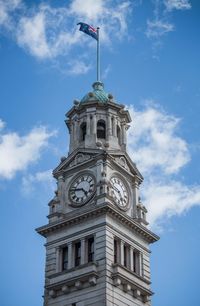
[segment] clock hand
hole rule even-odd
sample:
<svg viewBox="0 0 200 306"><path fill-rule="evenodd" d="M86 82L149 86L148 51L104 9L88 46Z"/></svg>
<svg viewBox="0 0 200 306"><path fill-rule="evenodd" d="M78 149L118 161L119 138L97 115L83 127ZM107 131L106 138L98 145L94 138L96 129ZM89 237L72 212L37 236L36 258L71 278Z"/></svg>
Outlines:
<svg viewBox="0 0 200 306"><path fill-rule="evenodd" d="M113 189L117 191L117 192L121 194L121 192L114 186L112 186Z"/></svg>
<svg viewBox="0 0 200 306"><path fill-rule="evenodd" d="M84 194L87 196L88 193L89 192L83 189Z"/></svg>
<svg viewBox="0 0 200 306"><path fill-rule="evenodd" d="M87 196L87 192L88 193L84 188L78 188L74 190L77 191L83 191L86 196Z"/></svg>
<svg viewBox="0 0 200 306"><path fill-rule="evenodd" d="M82 188L71 188L71 190L78 191L83 191L85 194L85 190Z"/></svg>

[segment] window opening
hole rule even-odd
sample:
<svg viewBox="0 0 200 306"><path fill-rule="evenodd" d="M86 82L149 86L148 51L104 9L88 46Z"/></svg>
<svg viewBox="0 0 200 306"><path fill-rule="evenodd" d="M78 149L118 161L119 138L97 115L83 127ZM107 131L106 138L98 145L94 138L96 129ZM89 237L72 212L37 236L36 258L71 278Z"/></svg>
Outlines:
<svg viewBox="0 0 200 306"><path fill-rule="evenodd" d="M68 266L68 247L64 247L62 250L62 270L67 270Z"/></svg>
<svg viewBox="0 0 200 306"><path fill-rule="evenodd" d="M118 262L118 258L117 253L118 243L116 239L114 239L114 263L117 263Z"/></svg>
<svg viewBox="0 0 200 306"><path fill-rule="evenodd" d="M138 251L134 251L133 254L133 271L138 274L140 273L139 270L139 252Z"/></svg>
<svg viewBox="0 0 200 306"><path fill-rule="evenodd" d="M127 251L127 247L128 246L124 245L124 266L127 267L127 253L128 249Z"/></svg>
<svg viewBox="0 0 200 306"><path fill-rule="evenodd" d="M79 242L75 243L75 266L79 266L80 265L81 257L81 244L82 243Z"/></svg>
<svg viewBox="0 0 200 306"><path fill-rule="evenodd" d="M117 124L117 135L119 146L121 143L121 131L119 126Z"/></svg>
<svg viewBox="0 0 200 306"><path fill-rule="evenodd" d="M88 262L90 262L94 261L94 237L92 237L88 239Z"/></svg>
<svg viewBox="0 0 200 306"><path fill-rule="evenodd" d="M99 120L97 124L97 138L104 139L106 138L106 128L105 121L103 120Z"/></svg>
<svg viewBox="0 0 200 306"><path fill-rule="evenodd" d="M81 130L81 136L80 134L81 138L81 141L84 141L85 139L87 126L85 122L83 123L82 123L80 128Z"/></svg>

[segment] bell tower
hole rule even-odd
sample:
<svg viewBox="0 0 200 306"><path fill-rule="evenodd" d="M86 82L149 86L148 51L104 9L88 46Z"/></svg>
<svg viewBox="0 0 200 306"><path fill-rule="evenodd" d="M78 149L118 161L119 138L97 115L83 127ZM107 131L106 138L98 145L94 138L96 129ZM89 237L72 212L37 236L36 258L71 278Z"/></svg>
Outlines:
<svg viewBox="0 0 200 306"><path fill-rule="evenodd" d="M130 158L126 150L127 144L127 132L131 119L129 113L122 104L118 104L111 94L105 92L103 82L94 82L92 91L85 95L81 101L74 100L74 106L67 112L65 121L70 135L69 153L67 157L62 157L60 163L52 173L57 182L57 189L54 197L49 204L48 224L38 228L37 232L46 238L46 256L44 306L87 306L122 305L138 306L151 305L150 270L149 255L150 257L149 245L160 238L147 228L146 215L147 211L140 199L139 188L143 178L135 164Z"/></svg>

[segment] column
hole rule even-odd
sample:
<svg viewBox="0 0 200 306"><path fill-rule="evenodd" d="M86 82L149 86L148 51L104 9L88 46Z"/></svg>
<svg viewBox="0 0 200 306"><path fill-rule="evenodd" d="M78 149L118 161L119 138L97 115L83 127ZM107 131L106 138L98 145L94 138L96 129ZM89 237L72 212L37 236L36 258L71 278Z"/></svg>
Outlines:
<svg viewBox="0 0 200 306"><path fill-rule="evenodd" d="M120 264L123 265L124 265L124 243L121 239L120 244Z"/></svg>
<svg viewBox="0 0 200 306"><path fill-rule="evenodd" d="M108 115L107 120L108 132L108 136L111 136L112 134L112 122L111 117L112 116Z"/></svg>
<svg viewBox="0 0 200 306"><path fill-rule="evenodd" d="M75 119L74 123L73 134L73 143L74 145L72 146L75 146L77 138L76 136L77 132L77 122Z"/></svg>
<svg viewBox="0 0 200 306"><path fill-rule="evenodd" d="M90 114L87 114L87 129L86 134L89 135L90 135Z"/></svg>
<svg viewBox="0 0 200 306"><path fill-rule="evenodd" d="M96 116L96 112L93 116L93 124L92 133L95 134L97 133L96 128L97 130L97 123Z"/></svg>
<svg viewBox="0 0 200 306"><path fill-rule="evenodd" d="M58 198L60 201L62 206L64 200L63 185L64 179L62 175L61 174L58 178L57 187L58 185L58 191L57 196L58 194Z"/></svg>
<svg viewBox="0 0 200 306"><path fill-rule="evenodd" d="M79 141L80 139L80 132L79 125L79 121L80 120L76 119L75 124L75 139L76 145Z"/></svg>
<svg viewBox="0 0 200 306"><path fill-rule="evenodd" d="M142 252L139 252L138 256L139 258L139 271L138 271L140 276L143 276L143 256Z"/></svg>
<svg viewBox="0 0 200 306"><path fill-rule="evenodd" d="M133 186L133 217L137 217L137 207L139 200L139 186L137 181L135 179L135 181L132 186Z"/></svg>
<svg viewBox="0 0 200 306"><path fill-rule="evenodd" d="M74 146L74 123L72 120L71 125L71 129L70 138L71 150L73 150Z"/></svg>
<svg viewBox="0 0 200 306"><path fill-rule="evenodd" d="M73 128L72 122L70 122L69 129L70 142L69 147L71 151L73 142L72 139L73 141L72 137L73 133L72 132L72 126Z"/></svg>
<svg viewBox="0 0 200 306"><path fill-rule="evenodd" d="M74 265L73 251L72 246L72 242L69 242L68 245L68 267L69 269L73 267Z"/></svg>
<svg viewBox="0 0 200 306"><path fill-rule="evenodd" d="M117 135L116 122L116 117L113 117L113 136L116 137Z"/></svg>
<svg viewBox="0 0 200 306"><path fill-rule="evenodd" d="M81 239L81 265L86 263L86 248L85 237Z"/></svg>
<svg viewBox="0 0 200 306"><path fill-rule="evenodd" d="M56 272L61 272L61 251L60 247L56 247Z"/></svg>
<svg viewBox="0 0 200 306"><path fill-rule="evenodd" d="M125 144L127 143L126 134L126 123L123 123L122 126L122 143Z"/></svg>
<svg viewBox="0 0 200 306"><path fill-rule="evenodd" d="M133 258L134 260L133 255L133 248L134 247L130 246L130 270L133 271L134 270L133 266L134 268Z"/></svg>

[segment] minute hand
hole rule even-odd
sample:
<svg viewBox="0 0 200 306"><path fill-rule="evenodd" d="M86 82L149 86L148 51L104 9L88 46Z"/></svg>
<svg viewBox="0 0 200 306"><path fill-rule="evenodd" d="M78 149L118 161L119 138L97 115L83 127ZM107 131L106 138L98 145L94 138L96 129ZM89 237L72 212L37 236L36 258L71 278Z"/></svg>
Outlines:
<svg viewBox="0 0 200 306"><path fill-rule="evenodd" d="M121 192L114 186L111 187L115 190L121 195Z"/></svg>

